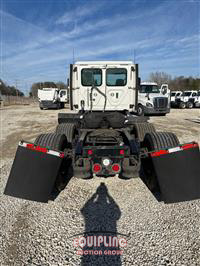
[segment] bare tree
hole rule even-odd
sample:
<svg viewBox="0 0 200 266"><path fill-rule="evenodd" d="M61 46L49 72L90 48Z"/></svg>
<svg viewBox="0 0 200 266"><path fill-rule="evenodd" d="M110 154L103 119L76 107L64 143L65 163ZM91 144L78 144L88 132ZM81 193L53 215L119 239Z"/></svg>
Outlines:
<svg viewBox="0 0 200 266"><path fill-rule="evenodd" d="M168 85L171 81L172 80L171 75L168 74L164 72L156 72L154 73L150 73L149 77L150 81L155 82L160 86L161 85L164 83L168 83Z"/></svg>

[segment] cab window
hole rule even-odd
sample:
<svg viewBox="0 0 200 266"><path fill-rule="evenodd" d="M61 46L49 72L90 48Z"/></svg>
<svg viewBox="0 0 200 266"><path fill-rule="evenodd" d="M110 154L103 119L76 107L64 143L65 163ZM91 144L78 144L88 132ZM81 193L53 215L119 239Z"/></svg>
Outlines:
<svg viewBox="0 0 200 266"><path fill-rule="evenodd" d="M84 68L83 70L82 68L81 75L81 80L82 86L93 86L91 85L101 86L102 84L102 71L101 69L89 68ZM94 84L92 84L93 82L91 82L91 71L92 73L94 82Z"/></svg>
<svg viewBox="0 0 200 266"><path fill-rule="evenodd" d="M109 86L125 86L127 83L127 69L123 68L108 68L106 71L106 85Z"/></svg>
<svg viewBox="0 0 200 266"><path fill-rule="evenodd" d="M139 90L141 94L142 93L160 93L159 87L156 85L141 85Z"/></svg>
<svg viewBox="0 0 200 266"><path fill-rule="evenodd" d="M60 97L64 96L65 94L66 96L66 91L61 91L60 93Z"/></svg>

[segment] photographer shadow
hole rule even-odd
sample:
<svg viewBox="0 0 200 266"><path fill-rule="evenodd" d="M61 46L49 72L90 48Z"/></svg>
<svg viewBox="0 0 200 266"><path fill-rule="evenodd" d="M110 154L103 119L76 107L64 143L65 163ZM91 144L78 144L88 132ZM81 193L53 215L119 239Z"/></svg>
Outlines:
<svg viewBox="0 0 200 266"><path fill-rule="evenodd" d="M96 236L97 239L99 236L106 237L106 242L109 243L109 239L113 239L113 237L118 237L117 228L117 222L121 216L121 212L119 207L114 200L110 195L106 186L103 182L100 185L90 199L89 199L81 210L82 215L84 216L85 224L85 228L84 237ZM92 246L91 248L86 245L83 249L83 253L84 251L90 252L90 254L83 254L81 260L81 265L112 265L121 266L121 258L119 253L117 256L116 252L121 250L119 246L110 246L106 247L102 242L99 247ZM95 251L102 251L102 255L96 255L91 253ZM112 251L114 255L107 255L107 250Z"/></svg>

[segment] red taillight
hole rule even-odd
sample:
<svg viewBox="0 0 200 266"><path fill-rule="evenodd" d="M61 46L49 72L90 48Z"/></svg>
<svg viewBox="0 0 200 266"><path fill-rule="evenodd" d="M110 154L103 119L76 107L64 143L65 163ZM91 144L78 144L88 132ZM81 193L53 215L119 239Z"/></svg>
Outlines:
<svg viewBox="0 0 200 266"><path fill-rule="evenodd" d="M113 164L112 166L112 170L115 172L119 172L120 170L120 165L118 164Z"/></svg>
<svg viewBox="0 0 200 266"><path fill-rule="evenodd" d="M125 153L125 151L124 150L120 150L120 155L124 155Z"/></svg>
<svg viewBox="0 0 200 266"><path fill-rule="evenodd" d="M91 150L89 150L87 151L88 155L92 155L93 153L93 151Z"/></svg>
<svg viewBox="0 0 200 266"><path fill-rule="evenodd" d="M101 165L96 163L96 164L93 165L93 172L97 173L101 171Z"/></svg>

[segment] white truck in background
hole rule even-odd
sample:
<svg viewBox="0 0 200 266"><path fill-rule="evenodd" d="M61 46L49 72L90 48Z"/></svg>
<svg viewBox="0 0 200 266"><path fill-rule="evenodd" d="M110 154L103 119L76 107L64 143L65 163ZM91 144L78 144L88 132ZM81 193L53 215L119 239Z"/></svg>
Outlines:
<svg viewBox="0 0 200 266"><path fill-rule="evenodd" d="M200 107L200 91L198 91L197 95L194 99L194 107Z"/></svg>
<svg viewBox="0 0 200 266"><path fill-rule="evenodd" d="M44 109L54 108L57 109L64 108L64 106L68 99L67 94L67 90L65 89L59 90L61 89L55 88L42 88L44 89L39 89L38 92L39 106L41 110Z"/></svg>
<svg viewBox="0 0 200 266"><path fill-rule="evenodd" d="M176 105L176 98L182 95L183 92L181 91L171 91L170 98L171 107L175 107Z"/></svg>
<svg viewBox="0 0 200 266"><path fill-rule="evenodd" d="M196 96L197 98L198 92L194 90L189 90L191 91L184 91L181 96L176 97L175 103L177 107L182 109L186 108L190 108L190 109L194 107L194 103ZM197 100L198 102L198 99Z"/></svg>
<svg viewBox="0 0 200 266"><path fill-rule="evenodd" d="M140 85L139 91L138 92L138 96L137 113L139 116L147 114L148 115L152 114L165 115L170 112L170 91L167 84L162 84L160 88L157 83L153 82L142 82Z"/></svg>

